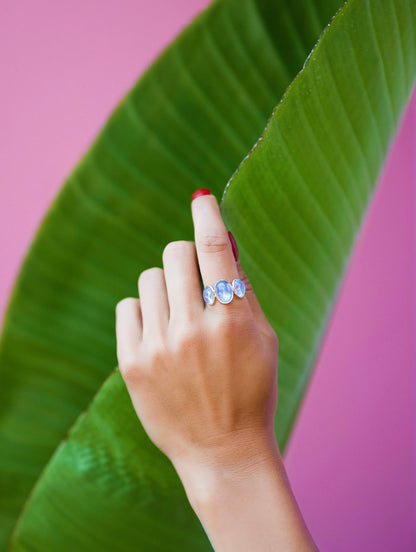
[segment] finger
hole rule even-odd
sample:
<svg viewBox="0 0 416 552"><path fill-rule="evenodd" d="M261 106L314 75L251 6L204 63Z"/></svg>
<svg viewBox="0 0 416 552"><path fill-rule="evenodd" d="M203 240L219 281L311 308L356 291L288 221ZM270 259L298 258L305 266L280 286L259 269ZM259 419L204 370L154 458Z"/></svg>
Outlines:
<svg viewBox="0 0 416 552"><path fill-rule="evenodd" d="M231 283L234 279L238 277L238 272L227 230L225 225L215 196L211 194L197 197L192 202L192 211L195 233L195 242L199 265L200 270L204 286L210 285L214 288L217 280L225 280ZM244 298L232 301L228 307L235 308L246 302Z"/></svg>
<svg viewBox="0 0 416 552"><path fill-rule="evenodd" d="M134 358L135 354L137 353L139 344L142 338L142 317L140 300L136 298L127 297L116 304L116 328L117 354L119 365L129 364L130 359Z"/></svg>
<svg viewBox="0 0 416 552"><path fill-rule="evenodd" d="M166 334L169 318L169 307L165 279L163 270L157 266L144 271L140 274L138 282L139 294L141 305L143 325L143 342L151 337L162 337Z"/></svg>
<svg viewBox="0 0 416 552"><path fill-rule="evenodd" d="M194 242L190 241L175 241L168 243L163 252L163 264L170 311L170 323L181 319L189 322L193 320L203 312L205 306L202 297L200 279L197 256Z"/></svg>
<svg viewBox="0 0 416 552"><path fill-rule="evenodd" d="M267 318L264 313L258 300L256 296L253 288L246 274L242 269L241 264L239 260L237 260L237 268L239 276L238 277L244 282L246 290L246 296L252 312L255 318L259 328L266 330L270 325Z"/></svg>

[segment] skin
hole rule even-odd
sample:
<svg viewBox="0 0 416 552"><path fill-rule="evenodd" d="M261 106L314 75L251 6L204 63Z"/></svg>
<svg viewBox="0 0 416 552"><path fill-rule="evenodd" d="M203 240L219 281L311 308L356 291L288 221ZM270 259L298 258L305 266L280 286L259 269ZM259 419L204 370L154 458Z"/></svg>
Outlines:
<svg viewBox="0 0 416 552"><path fill-rule="evenodd" d="M140 299L126 297L116 305L116 330L119 367L135 409L150 439L169 458L180 477L191 505L199 518L216 552L240 551L317 551L292 493L275 436L274 423L277 401L277 376L278 338L263 312L247 277L234 255L216 198L212 195L203 195L191 202L196 242L178 241L168 243L163 252L163 269L155 267L141 272L138 283ZM244 298L235 297L227 306L217 301L210 307L202 299L200 273L204 285L213 285L220 279L231 281L238 276L247 284Z"/></svg>

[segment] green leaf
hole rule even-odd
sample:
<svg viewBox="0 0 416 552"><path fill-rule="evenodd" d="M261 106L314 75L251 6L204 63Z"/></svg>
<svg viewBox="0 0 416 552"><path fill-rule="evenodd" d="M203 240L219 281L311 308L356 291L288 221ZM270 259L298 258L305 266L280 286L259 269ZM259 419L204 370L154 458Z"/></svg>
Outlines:
<svg viewBox="0 0 416 552"><path fill-rule="evenodd" d="M153 445L138 420L121 376L118 370L106 381L87 412L80 417L71 432L68 441L61 444L35 490L32 501L28 504L24 521L11 550L65 551L84 550L110 550L119 552L140 550L163 551L181 550L204 551L213 550L200 523L190 506L181 482L169 460Z"/></svg>
<svg viewBox="0 0 416 552"><path fill-rule="evenodd" d="M115 296L136 295L131 282L143 268L159 264L163 245L172 239L191 239L189 192L203 183L218 193L227 169L230 175L249 147L242 151L260 120L268 101L290 75L282 72L301 56L302 45L322 21L312 2L299 3L298 19L289 17L290 3L266 2L232 1L215 2L163 56L164 72L152 68L116 111L94 145L69 180L40 231L20 275L8 315L0 355L4 384L1 390L6 423L1 435L7 449L4 467L10 478L7 488L18 492L14 509L3 508L11 518L60 435L92 394L114 357L113 322ZM224 218L237 239L241 260L266 313L279 335L279 403L276 424L280 445L285 442L301 398L358 231L394 133L412 88L416 71L415 4L406 0L350 0L332 21L268 124L267 130L229 182L222 204ZM88 413L77 421L67 443L59 448L38 483L16 530L13 550L92 550L92 542L102 550L113 550L126 535L119 549L207 549L208 543L188 506L170 465L138 428L137 440L132 439L136 419L117 373L107 381ZM171 96L145 112L137 108L146 104L140 90L155 90L155 83L164 80ZM175 72L179 50L189 69L179 74L190 96L184 99ZM173 107L202 125L180 127ZM233 34L224 32L226 22L234 25L242 17ZM245 37L233 51L234 36ZM132 519L127 509L137 501ZM163 515L158 524L156 514L159 507ZM71 547L62 536L71 534ZM79 227L68 221L72 214ZM162 216L154 218L155 206Z"/></svg>
<svg viewBox="0 0 416 552"><path fill-rule="evenodd" d="M163 247L171 240L193 238L190 204L191 193L198 187L209 187L219 198L228 179L262 132L271 112L302 65L324 26L336 10L340 0L314 2L310 0L285 1L221 0L210 5L165 51L118 106L90 149L77 166L51 207L36 236L19 274L5 320L0 350L0 550L4 547L22 506L41 471L78 416L87 406L103 381L116 365L114 315L115 302L126 296L137 296L137 279L141 271L151 266L160 266Z"/></svg>
<svg viewBox="0 0 416 552"><path fill-rule="evenodd" d="M304 67L275 110L263 135L227 185L222 204L223 219L237 236L243 265L254 280L255 289L265 313L280 337L277 427L279 444L285 444L301 401L362 222L374 191L383 164L413 87L416 73L416 3L408 0L349 0L337 14L312 52Z"/></svg>

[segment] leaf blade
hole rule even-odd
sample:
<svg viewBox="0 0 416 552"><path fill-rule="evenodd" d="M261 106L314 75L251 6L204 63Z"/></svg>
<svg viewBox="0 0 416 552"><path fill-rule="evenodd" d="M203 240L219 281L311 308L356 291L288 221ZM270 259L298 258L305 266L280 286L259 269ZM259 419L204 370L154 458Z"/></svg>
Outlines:
<svg viewBox="0 0 416 552"><path fill-rule="evenodd" d="M164 88L169 89L178 111L169 106L164 116L176 121L185 108L191 120L197 116L201 125L200 158L196 165L172 133L161 136L156 129L160 123L160 111L140 109L133 93L124 99L54 204L29 254L25 275L19 278L3 336L0 359L8 392L2 414L10 417L2 428L3 443L11 447L3 467L9 476L22 478L12 487L16 494L16 503L2 503L1 511L9 526L41 468L70 423L89 400L99 383L115 363L112 313L116 298L136 294L134 283L140 268L159 264L163 244L172 239L191 238L191 226L186 217L188 199L195 186L195 176L219 194L221 179L229 176L262 129L255 129L256 110L243 122L239 120L240 111L226 101L222 102L223 127L209 100L218 93L203 74L197 83L195 77L211 42L200 43L196 33L178 57L174 51L169 61L175 69L187 67L184 78L191 91L192 106L186 105L174 85L173 73L162 75ZM282 208L278 229L269 215L269 225L279 236L280 251L293 271L300 270L307 285L299 287L275 256L265 256L288 287L283 293L261 269L258 256L249 255L256 245L241 229L235 233L236 219L228 219L239 244L245 267L256 283L261 298L275 297L289 314L283 327L272 311L264 310L286 343L280 355L280 373L286 374L280 385L280 405L287 403L292 407L278 418L281 444L285 440L316 353L317 341L330 311L330 299L334 296L337 277L346 265L346 257L338 251L340 247L350 248L354 216L326 243L325 237L336 222L322 197L320 189L305 189L307 176L300 161L292 158L293 196L288 197L283 186L277 199ZM354 172L366 186L358 188L350 199L358 222L369 199L382 152L380 144L367 154L360 131L363 127L359 119L350 120L344 115L344 132L338 151L348 144L355 153ZM30 546L26 536L35 512L32 504L21 520L16 546ZM412 6L401 1L398 13L404 41L414 44L403 13ZM285 143L294 131L289 126L279 140L283 148L269 155L288 156L289 167L292 152ZM414 46L403 52L409 79L414 71ZM264 23L270 23L267 9L277 9L277 4L263 1L257 4ZM28 382L36 385L46 406L42 416L37 410L35 393L29 389ZM281 60L301 59L301 40L293 52L282 50ZM298 198L304 198L321 213L310 220L306 206L299 206ZM154 93L153 74L140 82L149 97ZM59 414L51 427L40 429L40 420L49 420L55 406ZM283 21L293 19L291 4L281 3ZM37 437L20 445L14 435L22 435L29 430ZM237 12L234 2L218 2L210 13L227 5L230 10L229 15ZM341 91L330 71L327 84L339 92L332 97L340 99ZM294 217L298 223L296 236L287 235L286 228ZM183 126L180 134L193 146L195 135ZM248 90L236 104L241 111L253 94ZM79 229L70 222L74 204L79 210ZM331 108L341 117L348 96ZM94 328L86 345L83 338L88 325L80 323L84 319ZM56 268L52 279L47 268L52 250ZM380 127L391 131L384 143L391 139L393 130L382 116ZM281 40L267 30L264 44ZM115 278L113 265L119 245L117 260L122 270ZM324 280L316 277L316 268L327 266ZM235 209L248 213L247 207L233 199ZM42 495L52 490L42 477ZM26 298L32 294L43 303L27 303ZM150 215L158 210L166 215L160 221ZM327 164L327 174L333 177L337 167ZM28 363L25 355L35 353L36 362ZM303 345L298 340L299 331L308 337ZM246 174L255 182L261 171ZM106 239L101 238L98 229L106 226ZM387 74L396 65L387 58ZM236 87L230 79L227 99ZM68 329L73 331L76 339L66 340ZM138 145L142 148L140 162L134 149ZM253 4L247 1L245 8L251 16ZM116 232L123 232L124 240L115 241ZM75 269L67 260L81 259ZM397 117L401 99L396 100L394 113ZM285 65L272 57L282 73ZM273 72L282 93L285 86ZM206 149L204 138L215 137ZM36 324L40 319L43 330L36 333ZM60 382L55 377L56 365L61 373ZM20 462L26 452L30 462ZM294 23L290 28L293 36L297 35ZM232 216L223 203L226 218ZM162 190L171 192L169 202ZM68 236L62 235L62 220ZM307 246L313 243L314 257ZM200 176L194 166L203 167ZM261 104L267 120L266 104ZM53 358L57 364L47 367ZM57 538L52 533L43 538ZM319 332L313 330L320 321ZM52 384L58 387L50 394ZM13 346L19 351L11 355ZM271 78L263 69L264 78ZM395 88L389 93L400 94ZM120 225L121 216L126 224Z"/></svg>

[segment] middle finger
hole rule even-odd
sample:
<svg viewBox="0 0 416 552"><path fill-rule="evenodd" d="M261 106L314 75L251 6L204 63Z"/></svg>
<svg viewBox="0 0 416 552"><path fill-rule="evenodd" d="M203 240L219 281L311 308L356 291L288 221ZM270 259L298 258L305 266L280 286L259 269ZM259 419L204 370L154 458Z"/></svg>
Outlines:
<svg viewBox="0 0 416 552"><path fill-rule="evenodd" d="M215 286L218 280L226 280L230 285L234 279L239 277L237 267L227 229L222 218L218 203L216 197L211 194L194 198L191 206L195 232L195 242L201 275L203 280L204 286L212 286L215 290ZM231 290L231 302L234 304L247 302L245 298L236 298Z"/></svg>

